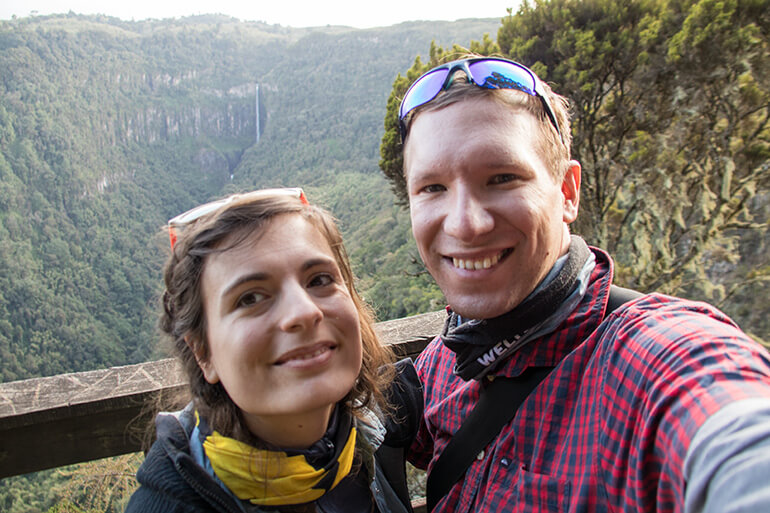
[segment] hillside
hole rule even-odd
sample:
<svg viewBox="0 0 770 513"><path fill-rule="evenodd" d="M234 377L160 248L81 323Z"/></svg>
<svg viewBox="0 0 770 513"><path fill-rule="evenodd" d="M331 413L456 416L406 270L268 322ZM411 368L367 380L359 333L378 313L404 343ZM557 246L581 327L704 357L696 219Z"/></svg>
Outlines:
<svg viewBox="0 0 770 513"><path fill-rule="evenodd" d="M391 318L439 307L440 297L425 275L412 278L403 273L410 259L408 223L403 211L398 210L377 166L385 103L395 75L435 41L440 44L467 43L497 29L500 20L469 20L457 22L417 22L370 30L333 27L298 29L240 21L222 16L199 16L177 20L126 22L112 18L72 15L16 19L0 23L0 221L0 378L4 381L136 362L155 357L155 303L167 241L161 229L169 217L208 199L233 191L273 185L303 185L313 201L329 207L341 220L364 288L374 293L380 318ZM259 84L261 141L256 145L256 85Z"/></svg>

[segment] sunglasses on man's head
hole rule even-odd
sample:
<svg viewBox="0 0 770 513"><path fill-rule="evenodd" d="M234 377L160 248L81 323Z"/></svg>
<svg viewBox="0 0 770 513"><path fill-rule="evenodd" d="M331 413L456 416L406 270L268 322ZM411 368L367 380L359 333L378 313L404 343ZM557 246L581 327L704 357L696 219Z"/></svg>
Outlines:
<svg viewBox="0 0 770 513"><path fill-rule="evenodd" d="M195 207L173 218L168 221L168 226L171 248L173 249L177 239L177 229L184 227L196 221L202 217L219 209L231 203L236 200L256 200L280 197L291 197L299 199L304 205L310 205L302 188L275 188L258 190L245 193L236 194Z"/></svg>
<svg viewBox="0 0 770 513"><path fill-rule="evenodd" d="M542 83L533 72L524 66L513 61L497 58L482 57L457 60L435 67L418 78L407 91L400 105L399 114L401 141L405 141L407 133L406 118L413 110L432 101L443 90L449 89L454 73L459 70L464 71L469 81L481 88L494 89L515 89L537 97L541 100L547 116L564 145L564 141L555 114L544 93Z"/></svg>

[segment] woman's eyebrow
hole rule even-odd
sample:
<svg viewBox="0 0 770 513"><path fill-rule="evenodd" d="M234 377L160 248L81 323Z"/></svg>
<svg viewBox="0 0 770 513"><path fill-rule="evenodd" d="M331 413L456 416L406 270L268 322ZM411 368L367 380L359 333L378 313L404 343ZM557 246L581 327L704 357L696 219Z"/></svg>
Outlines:
<svg viewBox="0 0 770 513"><path fill-rule="evenodd" d="M244 283L255 281L264 281L268 279L270 275L264 272L257 272L255 273L247 274L240 277L232 283L227 286L222 292L222 296L226 296L230 294ZM301 267L301 271L306 271L314 267L319 266L329 265L335 262L332 258L313 258L304 262Z"/></svg>
<svg viewBox="0 0 770 513"><path fill-rule="evenodd" d="M232 283L227 286L222 292L222 296L226 296L239 287L244 283L254 281L264 281L270 276L266 273L260 272L256 272L258 273L253 273L242 276Z"/></svg>

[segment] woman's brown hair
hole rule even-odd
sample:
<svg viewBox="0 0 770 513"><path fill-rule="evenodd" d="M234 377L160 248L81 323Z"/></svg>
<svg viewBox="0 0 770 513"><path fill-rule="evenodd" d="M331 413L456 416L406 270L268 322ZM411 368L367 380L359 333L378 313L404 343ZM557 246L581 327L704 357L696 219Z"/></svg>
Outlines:
<svg viewBox="0 0 770 513"><path fill-rule="evenodd" d="M188 378L190 394L198 412L206 418L210 426L224 435L248 442L254 438L243 425L238 408L229 397L221 383L211 384L206 381L196 359L196 353L205 361L209 356L201 283L207 257L212 254L226 251L243 243L254 233L265 229L269 223L280 222L280 216L299 215L317 229L329 244L358 313L362 342L362 367L354 386L342 402L353 414L364 407L385 412L389 410L383 391L393 376L392 353L381 345L374 331L374 319L371 310L355 290L353 274L340 232L333 217L325 210L316 206L304 204L300 199L286 196L276 196L262 199L237 198L219 210L203 217L182 230L164 267L165 292L159 324L161 331L168 336L172 351L182 364L184 375Z"/></svg>

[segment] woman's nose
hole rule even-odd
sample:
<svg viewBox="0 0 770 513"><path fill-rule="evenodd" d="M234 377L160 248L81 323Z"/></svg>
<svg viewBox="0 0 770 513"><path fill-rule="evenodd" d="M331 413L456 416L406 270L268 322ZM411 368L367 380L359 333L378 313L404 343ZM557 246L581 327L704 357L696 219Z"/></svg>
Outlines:
<svg viewBox="0 0 770 513"><path fill-rule="evenodd" d="M282 294L281 303L280 319L279 324L282 330L288 332L294 332L308 329L318 324L323 317L323 313L317 304L314 297L309 294L307 290L298 283L286 287Z"/></svg>

